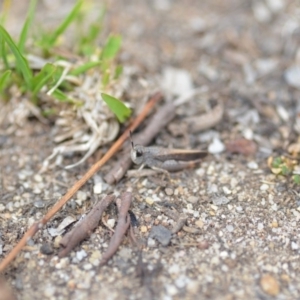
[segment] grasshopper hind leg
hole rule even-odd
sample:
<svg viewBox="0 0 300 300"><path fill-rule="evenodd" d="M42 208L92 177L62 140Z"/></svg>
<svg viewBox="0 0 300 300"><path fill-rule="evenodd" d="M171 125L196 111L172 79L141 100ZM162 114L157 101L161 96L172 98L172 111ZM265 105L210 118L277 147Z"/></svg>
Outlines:
<svg viewBox="0 0 300 300"><path fill-rule="evenodd" d="M194 167L198 162L199 164L200 160L190 161L186 162L182 161L170 160L168 160L164 162L163 163L160 168L161 168L169 172L175 172L180 171L187 168Z"/></svg>

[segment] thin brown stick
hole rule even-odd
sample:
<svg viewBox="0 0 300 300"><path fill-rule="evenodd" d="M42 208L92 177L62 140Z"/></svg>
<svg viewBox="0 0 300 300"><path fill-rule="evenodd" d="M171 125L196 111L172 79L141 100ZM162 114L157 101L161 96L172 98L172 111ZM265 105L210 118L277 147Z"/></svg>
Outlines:
<svg viewBox="0 0 300 300"><path fill-rule="evenodd" d="M130 132L136 129L145 118L156 103L162 99L162 93L156 93L148 102L145 106L143 110L137 117L128 127L115 143L112 146L106 154L87 171L85 175L72 186L68 191L52 208L41 220L33 224L25 234L19 242L5 258L1 261L0 266L0 272L3 272L7 266L16 256L20 252L22 248L34 235L41 228L54 216L56 212L60 210L67 202L103 165L115 154L125 141L128 137Z"/></svg>
<svg viewBox="0 0 300 300"><path fill-rule="evenodd" d="M117 199L117 205L119 213L117 226L116 227L115 232L111 239L108 247L106 251L103 255L102 259L100 263L100 266L102 266L107 263L107 262L116 252L122 241L124 236L130 225L130 217L128 213L129 208L131 203L132 196L132 192L126 192L121 195L121 199Z"/></svg>
<svg viewBox="0 0 300 300"><path fill-rule="evenodd" d="M80 242L89 236L98 225L102 215L104 211L116 197L113 194L107 196L96 204L84 219L77 223L77 225L69 232L64 236L60 242L60 245L64 247L59 253L58 257L63 257L69 254L73 248L77 246Z"/></svg>
<svg viewBox="0 0 300 300"><path fill-rule="evenodd" d="M162 107L160 109L151 119L149 123L145 129L139 133L134 135L133 138L135 144L140 144L146 147L153 139L175 116L176 112L176 108L172 102L166 104ZM122 178L126 172L130 167L132 163L130 156L130 145L127 145L122 157L116 164L110 172L104 178L106 182L110 184L118 182Z"/></svg>

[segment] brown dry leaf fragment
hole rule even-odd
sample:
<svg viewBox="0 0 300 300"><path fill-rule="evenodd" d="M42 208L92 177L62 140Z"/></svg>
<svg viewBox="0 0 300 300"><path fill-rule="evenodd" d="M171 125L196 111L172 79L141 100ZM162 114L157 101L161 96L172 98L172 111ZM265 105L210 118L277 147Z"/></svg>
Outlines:
<svg viewBox="0 0 300 300"><path fill-rule="evenodd" d="M125 234L129 227L130 223L130 217L128 213L131 204L132 194L131 192L126 192L121 195L121 199L117 199L117 205L119 213L117 226L116 226L114 234L112 237L108 247L106 251L103 255L102 259L100 263L100 266L102 266L107 263L107 262L116 252L122 241Z"/></svg>
<svg viewBox="0 0 300 300"><path fill-rule="evenodd" d="M269 274L266 274L262 276L260 280L260 284L263 291L269 295L273 296L277 296L279 294L280 288L278 281L273 276Z"/></svg>
<svg viewBox="0 0 300 300"><path fill-rule="evenodd" d="M254 155L257 151L257 147L256 143L250 140L248 140L244 138L239 138L234 140L227 142L226 144L226 148L227 152L231 153L240 154L247 156Z"/></svg>
<svg viewBox="0 0 300 300"><path fill-rule="evenodd" d="M84 239L88 237L98 225L99 222L104 211L115 198L115 195L108 195L103 199L96 204L86 217L79 222L77 224L73 229L64 236L60 242L60 245L64 247L59 253L59 257L63 257L69 254L72 249L76 246Z"/></svg>

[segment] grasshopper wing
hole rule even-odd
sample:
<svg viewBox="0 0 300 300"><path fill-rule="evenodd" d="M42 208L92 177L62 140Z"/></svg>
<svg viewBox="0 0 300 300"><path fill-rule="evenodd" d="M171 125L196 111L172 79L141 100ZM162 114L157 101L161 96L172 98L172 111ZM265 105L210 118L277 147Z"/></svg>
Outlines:
<svg viewBox="0 0 300 300"><path fill-rule="evenodd" d="M156 158L161 161L173 160L182 161L189 161L198 160L206 156L207 152L206 151L196 150L173 149L172 149L161 149L160 153L158 154L157 154Z"/></svg>

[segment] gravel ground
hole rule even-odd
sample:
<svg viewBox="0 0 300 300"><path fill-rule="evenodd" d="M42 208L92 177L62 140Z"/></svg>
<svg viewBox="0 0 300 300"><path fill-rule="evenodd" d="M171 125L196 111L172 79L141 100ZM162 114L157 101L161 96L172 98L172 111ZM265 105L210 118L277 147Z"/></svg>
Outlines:
<svg viewBox="0 0 300 300"><path fill-rule="evenodd" d="M209 148L210 155L197 168L173 174L168 178L158 174L156 178L124 179L115 186L109 186L101 180L111 167L111 162L81 189L75 196L28 244L6 271L5 276L19 299L146 299L300 299L299 258L300 244L298 224L300 217L299 187L289 178L272 174L266 161L274 153L281 153L292 143L299 145L299 129L295 126L295 112L300 112L300 51L300 7L298 1L216 1L165 1L130 1L109 6L106 26L108 31L122 32L124 42L122 62L135 68L139 78L149 81L160 79L164 83L170 67L185 71L184 79L191 78L194 87L204 87L207 93L198 100L205 101L212 98L224 102L225 110L223 121L213 128L193 134L186 132L179 136L173 135L170 130L163 130L153 143L164 147L185 148ZM32 120L13 134L0 136L1 197L0 202L0 259L8 253L31 224L40 218L97 159L97 153L80 167L67 171L58 167L41 175L37 172L53 147L53 129ZM120 193L130 188L134 196L132 210L140 222L135 234L144 245L141 265L139 253L126 238L117 253L106 266L99 268L101 256L107 247L112 233L109 229L116 221L116 208L110 207L103 219L108 226L101 224L90 237L74 249L67 258L58 259L58 244L62 234L57 228L66 217L73 222L90 210L100 191ZM249 139L252 147L247 155L230 153L228 144L241 138ZM195 101L179 108L173 124L181 126L183 118L198 109L199 102ZM170 234L178 221L169 211L186 218L186 225L179 232ZM138 99L142 92L133 88L127 93ZM71 163L78 160L79 156L65 158Z"/></svg>

